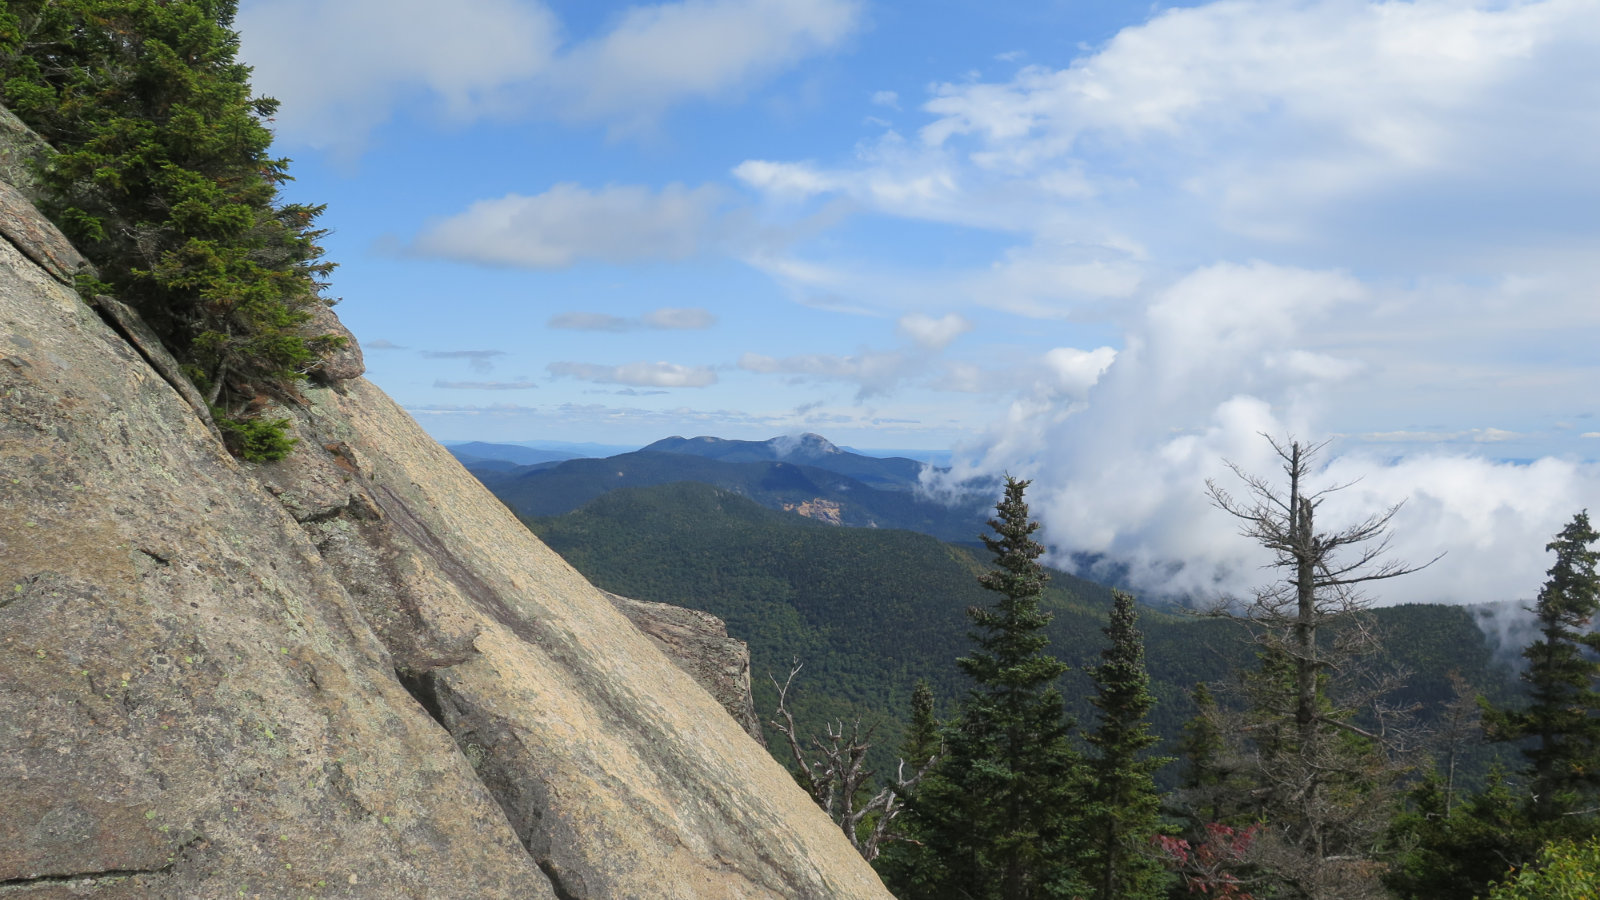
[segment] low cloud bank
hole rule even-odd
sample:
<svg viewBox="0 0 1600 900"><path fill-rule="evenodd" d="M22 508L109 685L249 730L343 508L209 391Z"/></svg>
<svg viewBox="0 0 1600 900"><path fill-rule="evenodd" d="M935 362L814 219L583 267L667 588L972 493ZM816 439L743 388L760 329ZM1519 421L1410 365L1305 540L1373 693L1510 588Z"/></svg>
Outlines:
<svg viewBox="0 0 1600 900"><path fill-rule="evenodd" d="M1486 603L1532 599L1550 562L1543 547L1574 513L1600 506L1600 465L1558 457L1513 462L1430 446L1396 455L1379 451L1358 436L1331 435L1326 425L1331 398L1347 398L1351 373L1363 367L1336 354L1309 354L1304 346L1340 317L1359 316L1375 301L1360 283L1340 274L1256 264L1218 265L1193 272L1154 297L1126 336L1126 344L1077 403L1017 401L979 440L961 450L949 475L931 475L930 491L950 490L965 480L1007 472L1035 479L1028 496L1055 563L1093 577L1120 577L1143 594L1202 602L1244 594L1273 576L1265 552L1239 533L1238 522L1209 503L1207 478L1229 489L1239 486L1228 462L1251 474L1277 477L1281 464L1263 435L1327 441L1312 488L1351 485L1329 496L1318 515L1327 530L1404 502L1392 525L1392 556L1418 565L1444 552L1444 558L1424 571L1370 586L1374 602Z"/></svg>

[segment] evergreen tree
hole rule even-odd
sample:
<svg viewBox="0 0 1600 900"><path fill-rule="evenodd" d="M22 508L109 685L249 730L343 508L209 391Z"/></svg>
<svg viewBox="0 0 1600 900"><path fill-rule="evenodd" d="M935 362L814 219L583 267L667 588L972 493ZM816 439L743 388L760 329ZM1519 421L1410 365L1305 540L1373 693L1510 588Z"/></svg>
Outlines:
<svg viewBox="0 0 1600 900"><path fill-rule="evenodd" d="M1489 773L1484 790L1456 803L1450 803L1446 782L1434 774L1412 790L1408 809L1396 817L1392 833L1400 852L1384 878L1385 884L1402 897L1430 900L1472 900L1483 895L1491 883L1533 858L1542 842L1527 821L1525 808L1497 764Z"/></svg>
<svg viewBox="0 0 1600 900"><path fill-rule="evenodd" d="M920 767L940 753L941 743L938 720L935 715L935 698L931 687L925 679L919 679L915 684L911 698L910 722L900 750L902 763L915 769Z"/></svg>
<svg viewBox="0 0 1600 900"><path fill-rule="evenodd" d="M1044 651L1049 641L1042 631L1050 616L1038 604L1047 578L1037 560L1044 548L1030 537L1040 526L1030 520L1023 494L1029 482L1007 477L1004 497L989 524L995 534L983 538L998 567L980 576L980 584L1000 595L992 607L968 609L977 649L956 664L974 683L945 734L945 756L912 798L912 808L924 842L922 858L902 896L986 900L1036 900L1084 894L1077 865L1084 852L1082 832L1083 764L1070 739L1074 724L1064 713L1062 695L1054 684L1068 667Z"/></svg>
<svg viewBox="0 0 1600 900"><path fill-rule="evenodd" d="M6 105L58 150L45 165L43 208L97 267L103 281L84 280L83 293L113 293L140 311L214 404L223 404L223 432L255 439L235 451L280 456L288 444L228 419L227 411L274 387L281 389L309 370L338 339L303 334L331 263L323 261L314 222L322 207L278 202L278 186L288 179L286 160L268 156L272 135L265 123L277 101L251 96L247 67L236 62L235 0L12 0L0 6L0 93Z"/></svg>
<svg viewBox="0 0 1600 900"><path fill-rule="evenodd" d="M1493 741L1522 743L1526 764L1521 790L1514 789L1497 766L1483 791L1452 807L1450 786L1436 777L1413 791L1411 809L1396 822L1396 843L1406 848L1386 882L1405 896L1464 900L1486 894L1492 881L1534 862L1542 846L1557 841L1582 841L1600 833L1600 817L1594 813L1600 796L1600 663L1600 637L1588 629L1600 607L1600 579L1595 572L1600 556L1590 547L1600 536L1591 527L1586 511L1578 513L1545 548L1557 555L1532 610L1539 624L1540 638L1523 650L1529 665L1522 677L1529 686L1530 704L1521 710L1495 708L1482 701L1484 734Z"/></svg>
<svg viewBox="0 0 1600 900"><path fill-rule="evenodd" d="M1589 628L1600 607L1600 578L1595 571L1600 555L1590 546L1599 538L1584 511L1577 514L1545 548L1557 555L1533 607L1542 637L1523 652L1530 665L1522 677L1530 686L1531 704L1522 711L1486 710L1485 723L1491 741L1533 741L1523 752L1529 762L1527 773L1534 821L1547 822L1562 818L1583 806L1593 806L1600 783L1600 659L1600 636Z"/></svg>
<svg viewBox="0 0 1600 900"><path fill-rule="evenodd" d="M1197 710L1195 716L1186 723L1176 746L1182 764L1176 800L1183 815L1190 820L1191 830L1207 823L1224 821L1226 808L1232 805L1229 788L1230 767L1224 761L1227 745L1218 723L1221 717L1214 697L1206 682L1198 682L1193 689L1191 698Z"/></svg>
<svg viewBox="0 0 1600 900"><path fill-rule="evenodd" d="M1149 852L1151 839L1160 832L1159 801L1152 774L1171 759L1147 756L1147 752L1159 739L1150 732L1147 717L1154 705L1145 664L1143 638L1138 629L1133 597L1116 590L1109 625L1103 630L1111 643L1102 653L1102 663L1089 669L1097 690L1093 703L1099 714L1098 727L1085 738L1096 753L1088 764L1092 779L1089 791L1091 814L1088 822L1089 850L1087 871L1097 900L1112 900L1160 897L1170 879L1165 868Z"/></svg>
<svg viewBox="0 0 1600 900"><path fill-rule="evenodd" d="M935 698L931 687L926 680L918 679L911 696L911 720L900 748L900 780L904 781L905 772L929 774L942 750L941 726L935 715ZM923 842L918 820L914 814L902 814L896 819L893 840L884 843L877 857L871 861L882 880L897 895L912 896L926 862L921 851ZM907 794L914 793L914 787L903 791L899 799L904 805Z"/></svg>

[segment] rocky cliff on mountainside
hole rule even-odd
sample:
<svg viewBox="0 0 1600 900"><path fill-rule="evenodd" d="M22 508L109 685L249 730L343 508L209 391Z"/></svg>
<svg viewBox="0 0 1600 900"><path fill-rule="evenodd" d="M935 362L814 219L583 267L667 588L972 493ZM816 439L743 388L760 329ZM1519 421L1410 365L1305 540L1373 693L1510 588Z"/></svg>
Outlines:
<svg viewBox="0 0 1600 900"><path fill-rule="evenodd" d="M752 738L765 745L765 737L754 704L750 682L750 655L746 644L727 635L725 622L709 613L661 603L632 599L608 592L603 592L616 608L657 645L672 661L712 695Z"/></svg>
<svg viewBox="0 0 1600 900"><path fill-rule="evenodd" d="M283 462L245 466L229 456L124 307L89 307L66 285L65 241L13 193L4 194L0 248L0 771L0 897L204 897L887 898L875 876L786 774L722 707L583 579L528 531L387 397L362 378L354 346L272 414L289 417L299 446Z"/></svg>

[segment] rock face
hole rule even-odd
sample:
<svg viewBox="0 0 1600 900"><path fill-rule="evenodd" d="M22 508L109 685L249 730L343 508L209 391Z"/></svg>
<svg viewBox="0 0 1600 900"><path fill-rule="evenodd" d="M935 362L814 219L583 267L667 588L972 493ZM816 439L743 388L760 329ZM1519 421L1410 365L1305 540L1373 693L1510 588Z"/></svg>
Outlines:
<svg viewBox="0 0 1600 900"><path fill-rule="evenodd" d="M42 184L34 168L35 163L51 152L49 145L29 128L8 109L0 107L0 180L16 188L30 200L38 200L42 195Z"/></svg>
<svg viewBox="0 0 1600 900"><path fill-rule="evenodd" d="M843 520L842 509L839 503L820 498L798 503L784 503L782 508L786 511L792 511L802 516L824 522L833 525L842 525Z"/></svg>
<svg viewBox="0 0 1600 900"><path fill-rule="evenodd" d="M91 271L89 264L55 227L38 215L30 199L10 184L0 182L0 233L8 242L61 283L71 285L79 272Z"/></svg>
<svg viewBox="0 0 1600 900"><path fill-rule="evenodd" d="M200 416L125 337L9 240L0 249L0 896L32 897L160 897L887 898L872 871L749 734L586 581L534 537L387 397L360 377L312 387L284 409L301 441L288 460L246 467L228 456Z"/></svg>
<svg viewBox="0 0 1600 900"><path fill-rule="evenodd" d="M343 345L325 354L311 373L318 381L327 384L350 380L361 376L365 373L364 357L358 342L328 306L320 302L313 305L311 309L312 317L303 330L310 338L329 336L343 340Z"/></svg>
<svg viewBox="0 0 1600 900"><path fill-rule="evenodd" d="M709 613L666 604L632 599L608 592L603 592L616 608L655 643L672 661L712 695L734 719L757 741L766 744L751 692L749 651L745 642L728 637L724 621Z"/></svg>

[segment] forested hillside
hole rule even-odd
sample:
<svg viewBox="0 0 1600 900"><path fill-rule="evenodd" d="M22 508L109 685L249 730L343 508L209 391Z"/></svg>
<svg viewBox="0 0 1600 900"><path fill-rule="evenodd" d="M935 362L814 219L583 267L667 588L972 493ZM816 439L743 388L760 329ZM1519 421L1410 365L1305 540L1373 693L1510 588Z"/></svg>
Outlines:
<svg viewBox="0 0 1600 900"><path fill-rule="evenodd" d="M705 436L688 439L670 436L641 448L646 451L698 456L728 462L756 462L779 461L815 467L853 478L876 489L887 490L909 490L917 485L926 466L918 461L902 457L874 457L843 450L818 434L808 433L797 437L789 436L760 441L731 440Z"/></svg>
<svg viewBox="0 0 1600 900"><path fill-rule="evenodd" d="M475 475L518 515L538 517L565 514L613 489L691 481L714 485L776 510L817 503L836 511L839 524L858 527L913 530L951 541L974 541L982 528L985 500L976 499L955 508L919 496L910 490L880 490L847 475L814 466L778 461L732 462L683 453L646 450L599 459L583 459L510 470L468 465Z"/></svg>
<svg viewBox="0 0 1600 900"><path fill-rule="evenodd" d="M842 717L881 721L879 767L888 765L910 711L910 695L919 678L929 681L944 708L968 687L953 662L969 648L965 609L989 602L976 577L986 568L980 553L908 531L836 528L761 506L731 491L692 481L613 491L564 516L525 519L531 529L601 588L638 598L706 610L726 620L731 635L749 642L758 708L769 718L776 698L768 674L782 681L795 658L805 665L792 705L803 728L819 730L824 722ZM1511 690L1509 671L1497 664L1468 612L1458 607L1413 605L1376 610L1388 650L1381 665L1411 670L1392 701L1435 709L1453 697L1449 673L1455 670L1474 687L1499 700ZM1189 694L1199 681L1226 682L1230 672L1253 661L1239 626L1223 621L1190 618L1147 608L1142 614L1155 706L1150 720L1169 747L1195 712ZM1051 651L1071 667L1061 681L1070 713L1088 720L1090 685L1083 668L1099 654L1112 592L1101 585L1056 571L1044 595ZM1159 776L1167 784L1177 775L1171 768ZM1480 752L1472 765L1481 772L1484 756Z"/></svg>

